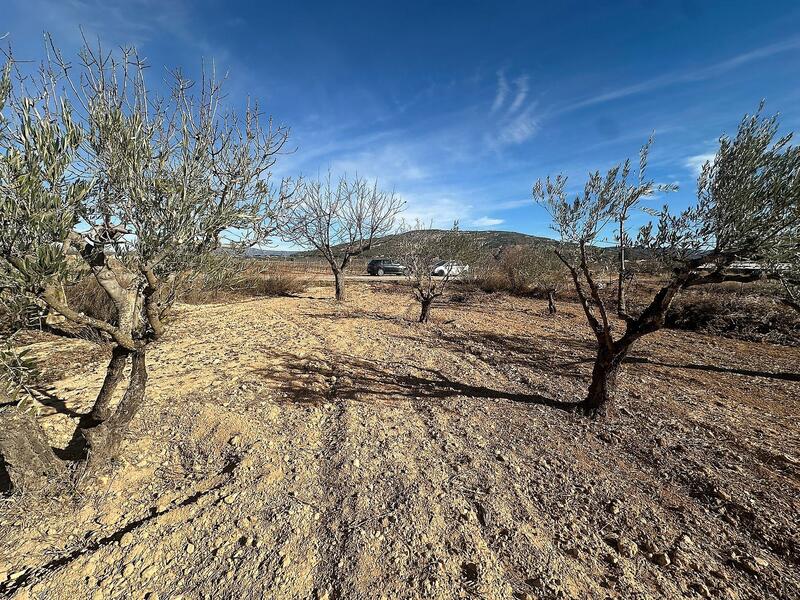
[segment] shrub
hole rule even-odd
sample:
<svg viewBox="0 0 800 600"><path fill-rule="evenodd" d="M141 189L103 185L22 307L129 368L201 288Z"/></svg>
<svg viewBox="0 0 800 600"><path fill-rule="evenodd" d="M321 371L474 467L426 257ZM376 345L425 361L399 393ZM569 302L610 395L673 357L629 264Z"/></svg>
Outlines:
<svg viewBox="0 0 800 600"><path fill-rule="evenodd" d="M190 304L201 304L235 299L245 297L278 296L288 296L304 292L309 284L308 280L299 274L278 268L273 265L239 259L221 258L207 266L200 272L189 274L178 284L176 293L180 301Z"/></svg>
<svg viewBox="0 0 800 600"><path fill-rule="evenodd" d="M753 341L760 341L790 345L800 345L800 316L794 311L772 298L749 294L734 293L724 290L711 290L687 294L676 301L666 315L666 326L675 329L698 331Z"/></svg>

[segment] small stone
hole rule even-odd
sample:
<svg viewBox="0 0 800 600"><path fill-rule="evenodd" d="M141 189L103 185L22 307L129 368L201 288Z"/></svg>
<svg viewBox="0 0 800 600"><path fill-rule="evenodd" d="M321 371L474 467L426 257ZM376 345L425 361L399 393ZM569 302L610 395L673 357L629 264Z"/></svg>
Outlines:
<svg viewBox="0 0 800 600"><path fill-rule="evenodd" d="M711 595L708 589L703 583L699 582L694 582L689 584L689 589L697 593L702 597L710 599Z"/></svg>
<svg viewBox="0 0 800 600"><path fill-rule="evenodd" d="M130 532L126 532L126 533L122 535L119 541L119 545L122 547L126 547L133 543L133 536Z"/></svg>
<svg viewBox="0 0 800 600"><path fill-rule="evenodd" d="M357 457L353 462L353 466L356 468L360 468L361 464L359 459Z"/></svg>
<svg viewBox="0 0 800 600"><path fill-rule="evenodd" d="M672 562L668 554L663 552L653 553L653 561L658 565L663 567L667 566Z"/></svg>
<svg viewBox="0 0 800 600"><path fill-rule="evenodd" d="M10 580L14 580L18 579L24 575L25 575L26 571L24 570L19 570L21 571L12 572L10 575Z"/></svg>
<svg viewBox="0 0 800 600"><path fill-rule="evenodd" d="M195 547L192 543L188 543L185 549L186 554L192 555L195 551Z"/></svg>
<svg viewBox="0 0 800 600"><path fill-rule="evenodd" d="M769 565L768 561L762 558L760 558L756 557L755 559L754 557L754 562L758 567L763 568L768 567Z"/></svg>
<svg viewBox="0 0 800 600"><path fill-rule="evenodd" d="M225 496L223 500L225 504L231 505L235 502L238 495L238 493L233 493L226 496Z"/></svg>
<svg viewBox="0 0 800 600"><path fill-rule="evenodd" d="M755 561L748 558L746 558L736 563L736 564L742 567L747 572L752 574L756 574L760 572L760 566Z"/></svg>
<svg viewBox="0 0 800 600"><path fill-rule="evenodd" d="M617 549L619 553L623 556L627 558L633 558L638 552L638 547L636 543L632 541L622 538L617 541Z"/></svg>
<svg viewBox="0 0 800 600"><path fill-rule="evenodd" d="M143 580L147 580L151 578L157 574L158 570L158 568L154 565L152 565L144 570L142 573L142 578Z"/></svg>

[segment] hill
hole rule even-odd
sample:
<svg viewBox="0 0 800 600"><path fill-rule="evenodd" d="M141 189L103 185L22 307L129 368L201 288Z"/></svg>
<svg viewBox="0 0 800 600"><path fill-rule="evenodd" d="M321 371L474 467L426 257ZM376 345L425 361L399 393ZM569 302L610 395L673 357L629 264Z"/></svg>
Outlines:
<svg viewBox="0 0 800 600"><path fill-rule="evenodd" d="M502 247L515 245L556 244L555 240L544 237L509 231L490 231L462 231L477 244L481 245L488 250L496 250ZM382 257L391 257L401 254L402 242L405 237L414 232L405 232L397 234L391 234L374 240L371 248L361 255L365 258ZM319 253L315 251L298 252L298 255L311 256ZM429 229L431 235L442 233L441 229ZM343 246L336 246L337 250Z"/></svg>

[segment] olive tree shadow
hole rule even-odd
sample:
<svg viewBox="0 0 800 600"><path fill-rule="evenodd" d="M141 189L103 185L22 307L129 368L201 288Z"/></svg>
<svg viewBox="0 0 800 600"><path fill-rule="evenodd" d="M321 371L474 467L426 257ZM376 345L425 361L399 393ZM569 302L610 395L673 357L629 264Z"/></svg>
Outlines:
<svg viewBox="0 0 800 600"><path fill-rule="evenodd" d="M503 400L525 404L540 405L569 412L575 408L575 403L558 401L536 393L503 390L470 383L447 375L440 370L394 362L377 363L349 355L336 355L321 365L315 365L314 372L325 378L326 383L321 385L319 381L312 385L308 383L308 367L301 358L291 354L283 354L272 358L280 358L278 365L261 369L259 373L264 377L276 383L290 401L305 403L315 403L332 400L346 400L366 402L388 402L419 400L444 400L460 397Z"/></svg>

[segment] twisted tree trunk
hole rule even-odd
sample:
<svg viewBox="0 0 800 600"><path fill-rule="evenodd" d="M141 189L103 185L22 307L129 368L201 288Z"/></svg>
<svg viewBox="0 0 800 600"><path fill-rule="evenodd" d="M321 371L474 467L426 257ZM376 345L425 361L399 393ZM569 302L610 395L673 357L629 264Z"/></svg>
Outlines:
<svg viewBox="0 0 800 600"><path fill-rule="evenodd" d="M90 417L94 425L98 425L111 417L113 413L111 406L111 400L116 389L123 376L125 367L132 351L118 345L112 350L112 356L108 365L106 375L100 391L97 397L92 411Z"/></svg>
<svg viewBox="0 0 800 600"><path fill-rule="evenodd" d="M83 475L91 477L110 459L117 454L131 422L144 404L147 373L144 348L131 353L132 363L130 380L128 387L115 412L106 420L95 427L82 431L87 443L88 453L87 463Z"/></svg>
<svg viewBox="0 0 800 600"><path fill-rule="evenodd" d="M620 367L629 350L629 346L610 349L605 346L601 346L598 351L593 368L591 382L588 389L587 396L577 407L580 412L590 416L602 416L606 414L610 403L614 396L616 389L616 382Z"/></svg>
<svg viewBox="0 0 800 600"><path fill-rule="evenodd" d="M421 313L418 322L423 323L427 323L429 319L430 310L433 303L434 298L426 298L421 300Z"/></svg>
<svg viewBox="0 0 800 600"><path fill-rule="evenodd" d="M555 293L552 289L547 291L548 303L548 313L552 315L556 314L557 310L555 302Z"/></svg>

